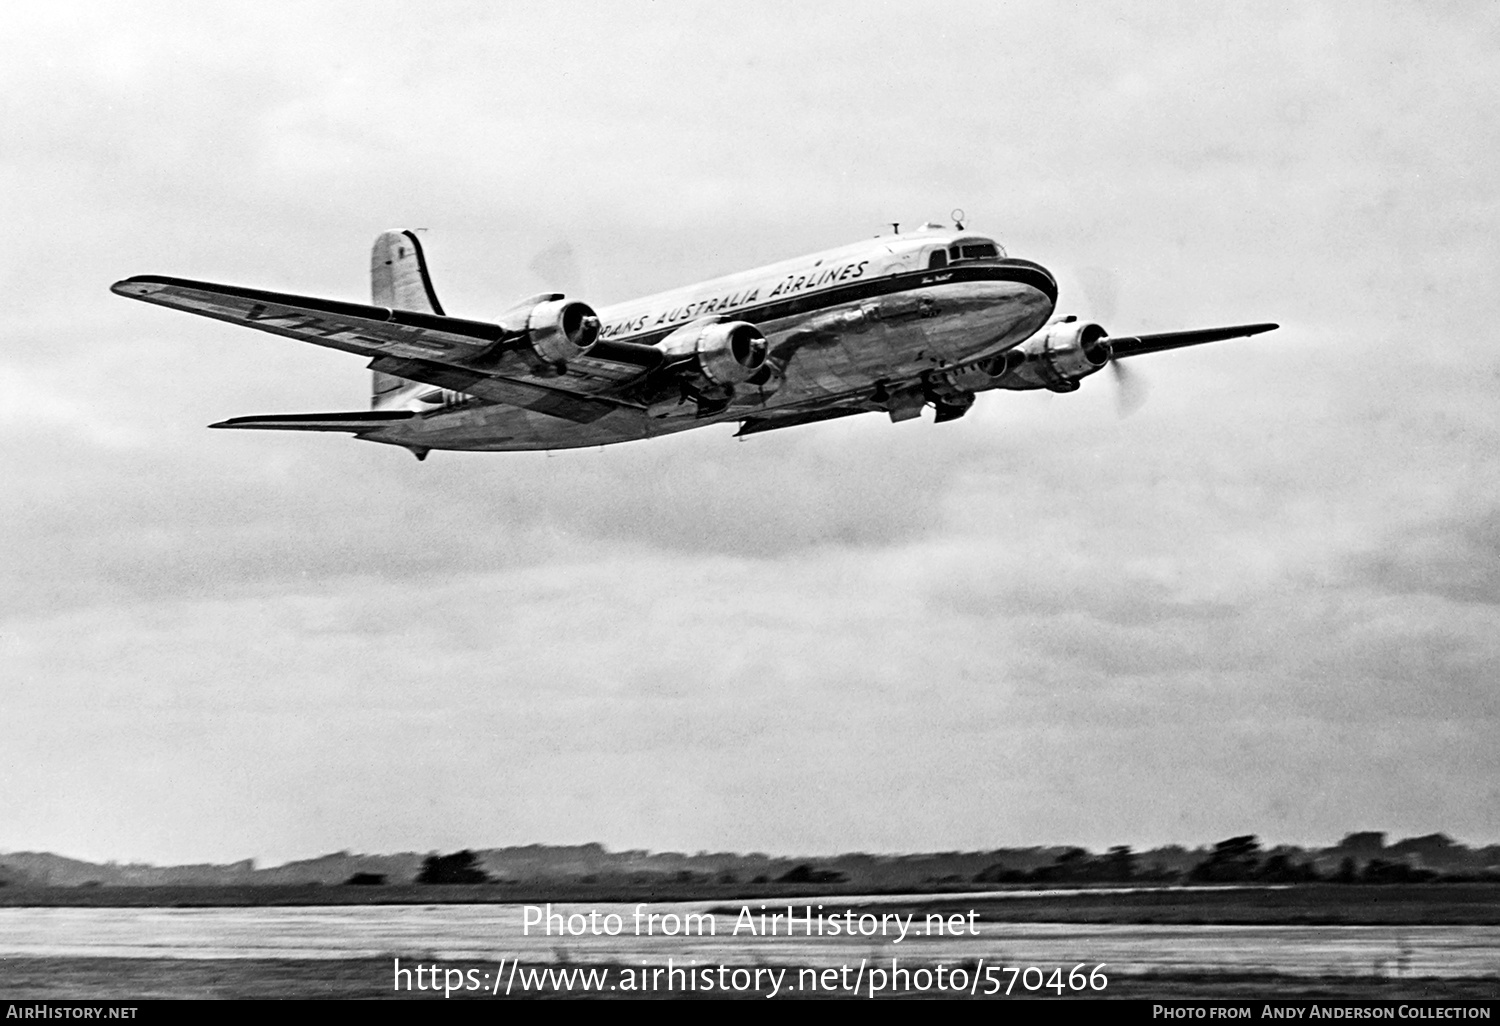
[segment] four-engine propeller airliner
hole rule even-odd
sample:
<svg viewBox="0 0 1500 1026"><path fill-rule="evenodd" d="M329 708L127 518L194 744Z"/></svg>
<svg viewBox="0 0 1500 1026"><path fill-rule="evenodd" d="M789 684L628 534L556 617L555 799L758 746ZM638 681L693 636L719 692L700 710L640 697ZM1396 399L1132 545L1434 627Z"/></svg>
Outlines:
<svg viewBox="0 0 1500 1026"><path fill-rule="evenodd" d="M502 451L600 446L724 422L738 422L740 436L873 411L903 422L933 405L937 423L963 417L979 392L993 389L1075 391L1083 378L1122 358L1271 331L1267 323L1115 338L1097 323L1053 317L1058 284L1040 264L1011 257L990 237L930 223L915 231L891 234L604 308L556 293L531 295L489 322L449 316L437 298L416 233L389 230L376 239L371 258L372 306L161 276L134 276L111 286L120 295L354 353L371 360L373 395L369 411L241 417L211 425L220 428L348 432L361 439L406 447L421 459L432 449Z"/></svg>

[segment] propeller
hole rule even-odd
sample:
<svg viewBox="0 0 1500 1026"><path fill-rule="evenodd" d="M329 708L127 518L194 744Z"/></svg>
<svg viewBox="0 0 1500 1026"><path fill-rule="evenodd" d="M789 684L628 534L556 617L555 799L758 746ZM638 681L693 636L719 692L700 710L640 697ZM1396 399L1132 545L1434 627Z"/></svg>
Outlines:
<svg viewBox="0 0 1500 1026"><path fill-rule="evenodd" d="M1108 268L1091 266L1079 269L1077 276L1082 286L1091 309L1099 321L1107 324L1114 320L1117 310L1119 290L1117 273ZM1116 413L1122 419L1131 416L1145 404L1150 390L1146 379L1137 372L1131 372L1115 357L1112 347L1109 365L1114 382Z"/></svg>
<svg viewBox="0 0 1500 1026"><path fill-rule="evenodd" d="M1126 367L1119 359L1111 357L1109 365L1114 377L1116 406L1117 415L1122 419L1131 416L1144 405L1149 395L1149 387L1145 378L1137 372L1127 371Z"/></svg>

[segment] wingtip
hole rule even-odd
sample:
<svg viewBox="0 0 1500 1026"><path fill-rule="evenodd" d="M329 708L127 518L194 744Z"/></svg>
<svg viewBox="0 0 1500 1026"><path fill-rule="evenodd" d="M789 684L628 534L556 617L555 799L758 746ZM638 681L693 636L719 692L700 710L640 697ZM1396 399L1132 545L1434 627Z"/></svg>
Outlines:
<svg viewBox="0 0 1500 1026"><path fill-rule="evenodd" d="M146 275L138 275L114 282L110 287L110 292L129 298L138 298L149 295L156 291L163 282L159 277Z"/></svg>

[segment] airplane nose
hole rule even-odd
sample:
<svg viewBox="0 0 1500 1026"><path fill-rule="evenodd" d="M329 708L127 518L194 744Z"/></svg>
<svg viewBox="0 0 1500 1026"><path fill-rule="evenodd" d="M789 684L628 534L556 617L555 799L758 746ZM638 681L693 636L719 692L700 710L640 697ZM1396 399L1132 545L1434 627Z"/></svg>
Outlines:
<svg viewBox="0 0 1500 1026"><path fill-rule="evenodd" d="M1048 269L1036 262L1020 258L1008 257L1001 261L1001 265L1013 268L1023 280L1047 296L1049 303L1055 305L1058 294L1058 285L1055 277Z"/></svg>

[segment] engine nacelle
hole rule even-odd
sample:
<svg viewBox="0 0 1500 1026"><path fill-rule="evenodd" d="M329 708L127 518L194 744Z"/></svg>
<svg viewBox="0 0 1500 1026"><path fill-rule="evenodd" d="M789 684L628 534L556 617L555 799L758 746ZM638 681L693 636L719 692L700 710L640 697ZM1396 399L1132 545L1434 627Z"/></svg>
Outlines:
<svg viewBox="0 0 1500 1026"><path fill-rule="evenodd" d="M549 362L565 362L585 354L598 340L601 320L589 305L575 300L557 299L538 304L531 312L526 327L529 344L539 357Z"/></svg>
<svg viewBox="0 0 1500 1026"><path fill-rule="evenodd" d="M1058 391L1071 391L1077 388L1080 379L1099 370L1109 361L1111 353L1107 330L1094 322L1059 321L1049 325L1005 355L1017 354L1026 357L998 386L1019 389L1043 387Z"/></svg>
<svg viewBox="0 0 1500 1026"><path fill-rule="evenodd" d="M657 345L665 353L668 361L691 360L696 371L713 384L719 386L732 386L746 382L760 371L766 363L768 348L764 334L752 323L741 321L719 323L706 320L692 322L671 333Z"/></svg>
<svg viewBox="0 0 1500 1026"><path fill-rule="evenodd" d="M506 330L524 335L526 344L537 358L550 365L567 362L585 354L599 339L600 319L588 304L552 292L528 298L515 305L498 319Z"/></svg>
<svg viewBox="0 0 1500 1026"><path fill-rule="evenodd" d="M1112 357L1107 331L1099 324L1066 320L1055 322L1010 350L953 368L930 373L925 380L928 396L932 401L953 403L977 392L995 388L1018 390L1045 388L1061 392L1076 391L1080 379L1101 369Z"/></svg>
<svg viewBox="0 0 1500 1026"><path fill-rule="evenodd" d="M957 368L935 373L930 379L930 387L936 396L954 396L999 387L1005 376L1026 363L1027 355L1017 349L1012 349Z"/></svg>

